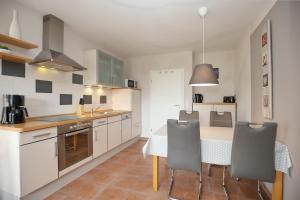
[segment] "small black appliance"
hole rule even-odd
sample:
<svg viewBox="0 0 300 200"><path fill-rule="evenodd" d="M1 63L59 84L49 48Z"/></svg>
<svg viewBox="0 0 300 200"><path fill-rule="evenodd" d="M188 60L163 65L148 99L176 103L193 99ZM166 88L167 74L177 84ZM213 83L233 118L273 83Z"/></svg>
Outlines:
<svg viewBox="0 0 300 200"><path fill-rule="evenodd" d="M235 100L235 96L224 96L223 99L223 103L235 103L236 99Z"/></svg>
<svg viewBox="0 0 300 200"><path fill-rule="evenodd" d="M194 94L193 97L193 103L202 103L203 101L203 95L201 94Z"/></svg>
<svg viewBox="0 0 300 200"><path fill-rule="evenodd" d="M25 104L25 97L22 95L3 95L3 106L1 122L3 124L14 124L21 123L25 122L25 117L28 117L28 113L26 107L24 106Z"/></svg>

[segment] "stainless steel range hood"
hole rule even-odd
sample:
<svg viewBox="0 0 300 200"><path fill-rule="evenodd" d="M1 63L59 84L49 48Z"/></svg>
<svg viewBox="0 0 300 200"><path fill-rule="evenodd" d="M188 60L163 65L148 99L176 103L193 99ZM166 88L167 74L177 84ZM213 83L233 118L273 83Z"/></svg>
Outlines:
<svg viewBox="0 0 300 200"><path fill-rule="evenodd" d="M35 57L33 61L28 64L46 67L47 68L54 69L67 72L72 71L80 71L88 69L79 64L75 61L70 58L63 53L64 33L64 22L55 16L50 14L43 17L43 50Z"/></svg>

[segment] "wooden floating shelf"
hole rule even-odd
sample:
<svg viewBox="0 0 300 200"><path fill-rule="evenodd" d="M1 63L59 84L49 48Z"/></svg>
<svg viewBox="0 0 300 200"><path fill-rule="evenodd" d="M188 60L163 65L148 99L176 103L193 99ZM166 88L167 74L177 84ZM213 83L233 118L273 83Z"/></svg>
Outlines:
<svg viewBox="0 0 300 200"><path fill-rule="evenodd" d="M34 44L30 42L25 41L15 38L2 34L0 34L0 42L6 43L9 44L20 47L26 49L31 49L38 48L38 45Z"/></svg>
<svg viewBox="0 0 300 200"><path fill-rule="evenodd" d="M30 58L16 55L4 53L2 52L0 52L0 59L1 59L17 63L21 63L22 64L27 63L33 60Z"/></svg>

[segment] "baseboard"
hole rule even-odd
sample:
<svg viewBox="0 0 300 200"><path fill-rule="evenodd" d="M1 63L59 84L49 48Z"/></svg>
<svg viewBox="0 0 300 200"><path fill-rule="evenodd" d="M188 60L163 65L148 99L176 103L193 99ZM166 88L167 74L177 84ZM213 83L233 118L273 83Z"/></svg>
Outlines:
<svg viewBox="0 0 300 200"><path fill-rule="evenodd" d="M115 148L95 159L77 168L56 180L51 183L26 196L21 198L23 200L39 200L44 199L60 189L74 180L78 178L100 164L104 162L126 148L140 139L141 138L137 137Z"/></svg>
<svg viewBox="0 0 300 200"><path fill-rule="evenodd" d="M268 189L266 185L262 182L260 182L260 188L262 195L264 199L265 200L272 200L272 195L270 191Z"/></svg>

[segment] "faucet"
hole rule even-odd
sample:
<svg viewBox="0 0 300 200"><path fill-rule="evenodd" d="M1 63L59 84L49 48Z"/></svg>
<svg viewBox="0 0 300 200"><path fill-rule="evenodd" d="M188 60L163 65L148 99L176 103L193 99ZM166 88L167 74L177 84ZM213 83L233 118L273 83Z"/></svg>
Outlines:
<svg viewBox="0 0 300 200"><path fill-rule="evenodd" d="M99 106L94 109L92 106L91 111L90 113L92 117L94 115L92 114L100 108L104 106L105 105L101 105Z"/></svg>

